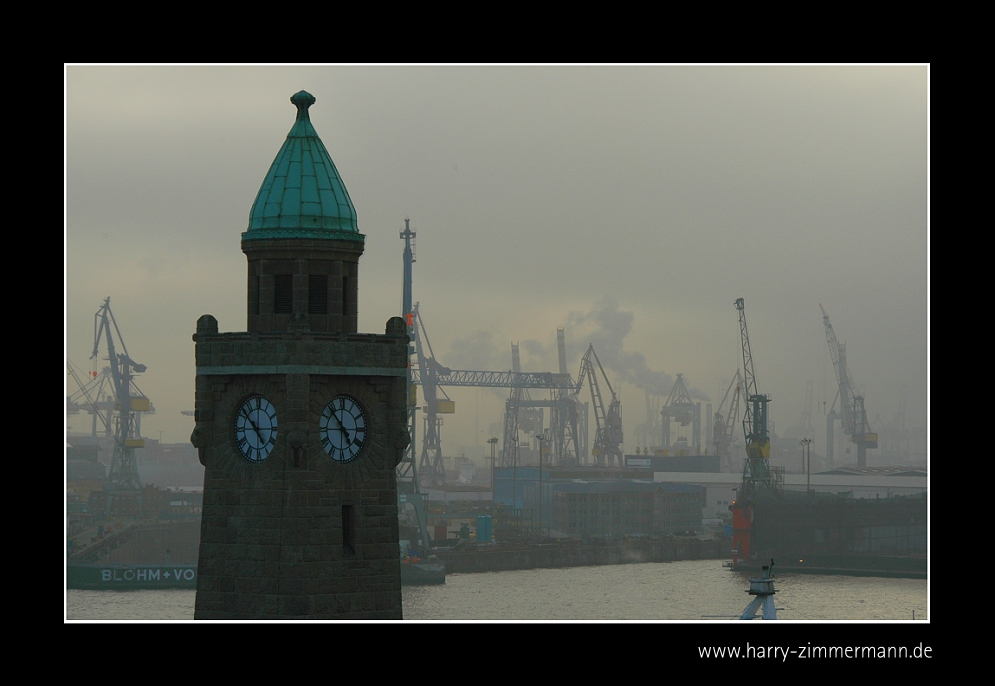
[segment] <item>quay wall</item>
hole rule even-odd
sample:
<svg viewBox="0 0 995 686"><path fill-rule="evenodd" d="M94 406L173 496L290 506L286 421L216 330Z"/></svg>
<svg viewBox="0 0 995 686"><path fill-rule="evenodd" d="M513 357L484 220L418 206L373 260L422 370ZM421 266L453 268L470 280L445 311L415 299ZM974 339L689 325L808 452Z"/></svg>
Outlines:
<svg viewBox="0 0 995 686"><path fill-rule="evenodd" d="M447 574L530 569L537 568L558 568L650 562L666 562L684 560L731 559L731 540L688 540L625 541L590 543L571 542L567 543L542 543L507 545L484 545L437 552L437 558L445 564Z"/></svg>

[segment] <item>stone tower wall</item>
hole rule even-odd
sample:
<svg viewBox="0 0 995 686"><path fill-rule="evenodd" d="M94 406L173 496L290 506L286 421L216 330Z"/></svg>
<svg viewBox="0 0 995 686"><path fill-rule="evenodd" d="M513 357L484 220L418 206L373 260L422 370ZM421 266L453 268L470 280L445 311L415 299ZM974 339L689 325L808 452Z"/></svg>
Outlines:
<svg viewBox="0 0 995 686"><path fill-rule="evenodd" d="M196 617L206 619L401 619L399 560L395 468L408 441L405 396L408 336L402 319L391 319L385 335L290 333L216 333L214 318L202 318L196 336L197 371L195 444L206 467ZM366 413L370 430L367 443L355 461L336 463L323 451L318 432L319 416L331 398L341 393L356 398ZM254 464L243 457L233 439L235 416L244 400L261 394L273 404L279 421L275 447L266 460ZM354 544L343 541L345 507L351 508Z"/></svg>

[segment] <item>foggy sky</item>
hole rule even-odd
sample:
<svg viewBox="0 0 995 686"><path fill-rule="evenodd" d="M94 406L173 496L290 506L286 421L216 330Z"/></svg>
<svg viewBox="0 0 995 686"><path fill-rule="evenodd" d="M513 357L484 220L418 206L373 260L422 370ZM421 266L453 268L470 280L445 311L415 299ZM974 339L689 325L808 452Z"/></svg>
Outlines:
<svg viewBox="0 0 995 686"><path fill-rule="evenodd" d="M520 342L523 371L556 371L556 328L565 326L571 374L592 342L622 397L628 451L634 450L633 428L647 418L642 387L665 394L679 372L696 394L717 404L741 361L736 298L744 297L758 387L770 396L775 429L798 423L807 380L814 380L816 401L832 403L836 390L819 304L827 309L872 422L892 419L903 388L908 390L907 426L925 426L928 406L928 68L923 66L791 67L756 66L372 67L132 67L70 66L66 68L65 342L67 359L89 370L94 314L107 295L132 358L149 367L137 380L158 411L143 420L143 434L169 442L187 442L194 420L179 413L194 406L194 328L200 314L216 315L223 332L246 328L246 263L239 240L263 178L295 120L290 95L304 88L317 98L310 115L350 194L367 244L359 272L359 331L382 333L387 319L400 313L404 217L417 233L414 292L439 362L454 369L511 369L510 342ZM459 412L444 419L443 448L450 455L460 445L486 441L489 423L499 421L505 393L448 388ZM824 452L824 422L817 413L814 452Z"/></svg>

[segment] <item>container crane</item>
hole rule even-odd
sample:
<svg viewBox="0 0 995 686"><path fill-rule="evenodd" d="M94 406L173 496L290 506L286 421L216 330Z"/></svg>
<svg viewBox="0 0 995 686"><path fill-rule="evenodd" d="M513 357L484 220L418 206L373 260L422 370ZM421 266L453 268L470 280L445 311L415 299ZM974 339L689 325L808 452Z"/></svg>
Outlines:
<svg viewBox="0 0 995 686"><path fill-rule="evenodd" d="M827 418L827 433L831 435L835 416L840 417L844 431L857 447L858 466L866 468L866 452L868 448L874 449L878 447L878 434L869 430L864 403L864 396L854 394L854 384L846 364L845 344L839 343L833 329L828 315L820 303L829 348L838 382L841 413L837 415L831 411ZM827 449L827 459L832 462L832 445L830 442Z"/></svg>
<svg viewBox="0 0 995 686"><path fill-rule="evenodd" d="M533 419L539 418L534 408L551 407L561 425L566 424L562 438L557 430L553 432L554 453L561 461L572 443L576 455L570 455L568 459L575 460L586 454L586 406L576 400L576 394L582 386L567 373L557 374L549 372L521 372L519 364L515 361L517 346L513 345L513 370L502 372L467 370L454 370L443 366L436 361L419 312L419 303L414 303L411 317L417 364L410 367L411 386L421 386L425 398L426 430L423 441L422 456L416 467L427 477L441 483L445 477L441 447L441 414L455 413L455 401L449 399L442 387L510 388L512 392L506 404L503 457L500 466L512 466L516 464L519 409L530 411ZM534 400L529 397L529 389L549 390L553 396L548 400ZM413 437L413 414L410 429ZM568 394L566 398L561 397L562 391ZM409 403L416 409L415 401Z"/></svg>
<svg viewBox="0 0 995 686"><path fill-rule="evenodd" d="M551 414L551 425L553 429L554 448L558 465L579 465L581 459L586 458L587 444L587 433L586 412L582 415L580 411L580 403L571 398L568 388L550 392L552 396L561 402L553 406ZM568 378L565 339L565 332L563 328L557 328L557 337L559 375Z"/></svg>
<svg viewBox="0 0 995 686"><path fill-rule="evenodd" d="M536 435L541 434L543 421L541 409L537 409L531 397L528 389L520 385L512 387L506 406L503 438L504 452L503 465L508 466L519 466L521 449L519 442L519 431ZM511 342L512 360L512 374L521 375L520 355L518 343Z"/></svg>
<svg viewBox="0 0 995 686"><path fill-rule="evenodd" d="M587 454L587 422L588 406L578 401L576 394L582 388L579 383L575 384L566 369L565 334L561 327L557 332L559 363L559 373L523 373L521 369L518 343L512 343L512 371L508 373L450 372L454 382L457 374L488 375L490 379L481 378L477 385L503 385L503 378L507 376L511 390L506 402L502 466L507 467L520 465L521 445L518 432L524 432L542 441L542 453L551 457L556 465L563 466L580 464ZM530 389L550 391L548 399L530 397ZM544 429L543 408L550 408L550 429Z"/></svg>
<svg viewBox="0 0 995 686"><path fill-rule="evenodd" d="M658 446L662 432L662 424L661 419L662 415L661 404L663 397L644 390L647 417L646 421L637 425L634 431L636 437L637 451L639 445L643 447L649 455L650 446Z"/></svg>
<svg viewBox="0 0 995 686"><path fill-rule="evenodd" d="M662 446L667 449L672 447L670 431L672 422L676 422L682 427L692 426L692 448L700 451L700 431L701 427L700 410L700 404L693 401L685 384L683 374L678 374L675 382L661 412L662 422Z"/></svg>

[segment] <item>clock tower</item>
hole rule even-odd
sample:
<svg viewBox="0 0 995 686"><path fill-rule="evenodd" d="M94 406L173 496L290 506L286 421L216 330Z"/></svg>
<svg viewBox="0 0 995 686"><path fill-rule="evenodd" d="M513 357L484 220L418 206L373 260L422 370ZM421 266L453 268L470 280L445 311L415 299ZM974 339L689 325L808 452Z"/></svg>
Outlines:
<svg viewBox="0 0 995 686"><path fill-rule="evenodd" d="M316 99L304 90L290 97L297 110L296 121L262 183L240 243L248 262L246 332L219 333L217 320L209 314L199 318L196 331L196 427L190 439L206 467L195 617L199 619L396 619L402 618L395 469L409 440L406 423L407 327L399 316L387 320L384 334L357 334L358 262L364 247L364 235L359 233L355 208L331 158L309 120L309 109Z"/></svg>

